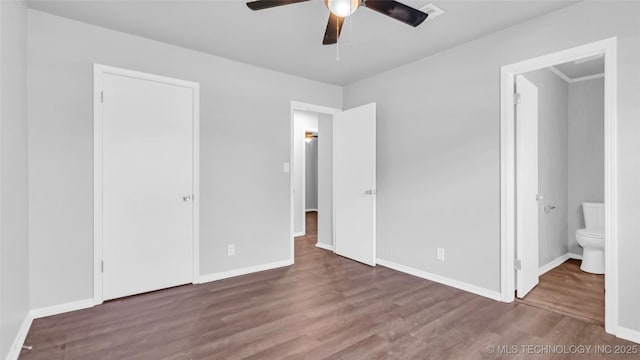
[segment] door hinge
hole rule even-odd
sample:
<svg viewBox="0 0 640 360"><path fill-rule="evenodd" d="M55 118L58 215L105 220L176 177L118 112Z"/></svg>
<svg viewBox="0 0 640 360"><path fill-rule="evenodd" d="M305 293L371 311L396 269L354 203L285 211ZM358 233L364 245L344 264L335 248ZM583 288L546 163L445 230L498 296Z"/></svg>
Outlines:
<svg viewBox="0 0 640 360"><path fill-rule="evenodd" d="M516 104L516 105L521 103L521 94L519 93L514 93L514 104Z"/></svg>
<svg viewBox="0 0 640 360"><path fill-rule="evenodd" d="M516 270L520 270L522 269L522 265L521 260L514 260L514 269Z"/></svg>
<svg viewBox="0 0 640 360"><path fill-rule="evenodd" d="M101 261L101 272L104 273L104 261Z"/></svg>
<svg viewBox="0 0 640 360"><path fill-rule="evenodd" d="M105 92L101 91L101 103L104 103L104 93Z"/></svg>

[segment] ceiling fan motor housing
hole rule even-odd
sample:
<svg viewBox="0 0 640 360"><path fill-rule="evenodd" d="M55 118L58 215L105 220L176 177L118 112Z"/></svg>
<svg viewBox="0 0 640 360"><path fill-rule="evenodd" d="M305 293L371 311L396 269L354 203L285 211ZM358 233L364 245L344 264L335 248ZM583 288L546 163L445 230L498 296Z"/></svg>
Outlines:
<svg viewBox="0 0 640 360"><path fill-rule="evenodd" d="M362 3L362 0L324 0L326 7L334 14L339 17L345 17L349 16L355 12Z"/></svg>

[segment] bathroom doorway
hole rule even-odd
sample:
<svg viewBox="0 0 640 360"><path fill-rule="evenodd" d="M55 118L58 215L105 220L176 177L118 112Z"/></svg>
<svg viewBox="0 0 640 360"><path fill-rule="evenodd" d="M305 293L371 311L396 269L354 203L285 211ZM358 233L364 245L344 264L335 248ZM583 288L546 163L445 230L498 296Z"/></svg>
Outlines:
<svg viewBox="0 0 640 360"><path fill-rule="evenodd" d="M605 324L605 331L615 334L617 326L617 266L615 216L615 129L616 39L613 38L502 67L501 165L502 217L502 300L509 302L518 297L531 304ZM582 259L582 249L593 250L599 246L605 249L600 252L601 262L607 265L601 269L598 262ZM588 240L580 245L576 236Z"/></svg>
<svg viewBox="0 0 640 360"><path fill-rule="evenodd" d="M517 180L516 209L518 215L516 252L517 258L525 257L524 252L537 253L538 269L530 274L520 271L516 277L516 297L522 302L589 320L600 324L604 323L604 82L604 55L600 54L517 75L515 93L519 94L516 105L516 172Z"/></svg>

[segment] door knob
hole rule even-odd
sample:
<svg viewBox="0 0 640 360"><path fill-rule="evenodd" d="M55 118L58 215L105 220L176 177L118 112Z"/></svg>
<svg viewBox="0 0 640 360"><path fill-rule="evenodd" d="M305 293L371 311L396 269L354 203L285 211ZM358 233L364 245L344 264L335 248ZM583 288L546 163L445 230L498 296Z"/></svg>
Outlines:
<svg viewBox="0 0 640 360"><path fill-rule="evenodd" d="M187 196L183 196L183 198L182 198L184 202L190 202L192 200L192 196L188 195Z"/></svg>
<svg viewBox="0 0 640 360"><path fill-rule="evenodd" d="M366 190L365 193L367 195L376 195L376 190L374 189L369 189L371 190Z"/></svg>

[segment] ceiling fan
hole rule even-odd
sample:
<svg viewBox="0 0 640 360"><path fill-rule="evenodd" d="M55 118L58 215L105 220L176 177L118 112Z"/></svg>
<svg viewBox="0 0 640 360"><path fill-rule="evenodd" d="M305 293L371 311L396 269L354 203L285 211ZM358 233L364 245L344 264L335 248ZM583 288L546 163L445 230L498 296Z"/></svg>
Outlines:
<svg viewBox="0 0 640 360"><path fill-rule="evenodd" d="M330 11L330 14L322 45L336 44L338 40L345 18L351 15L360 7L364 7L388 16L407 24L416 27L426 20L428 14L396 1L390 0L324 0L327 7ZM311 0L257 0L246 3L251 10L261 10L286 5L309 1Z"/></svg>

